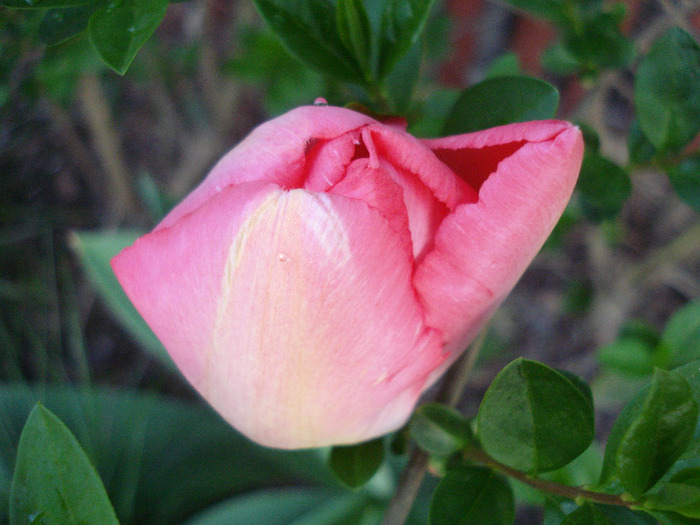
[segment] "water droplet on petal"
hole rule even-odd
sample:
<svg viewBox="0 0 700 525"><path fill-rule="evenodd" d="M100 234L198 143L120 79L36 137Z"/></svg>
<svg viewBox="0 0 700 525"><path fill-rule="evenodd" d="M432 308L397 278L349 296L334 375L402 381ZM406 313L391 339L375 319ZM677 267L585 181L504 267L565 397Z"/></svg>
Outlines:
<svg viewBox="0 0 700 525"><path fill-rule="evenodd" d="M328 103L325 98L321 97L319 97L314 100L314 105L319 106L327 106L328 104Z"/></svg>
<svg viewBox="0 0 700 525"><path fill-rule="evenodd" d="M289 260L289 256L287 254L283 253L279 253L278 256L279 261L281 262L285 262Z"/></svg>

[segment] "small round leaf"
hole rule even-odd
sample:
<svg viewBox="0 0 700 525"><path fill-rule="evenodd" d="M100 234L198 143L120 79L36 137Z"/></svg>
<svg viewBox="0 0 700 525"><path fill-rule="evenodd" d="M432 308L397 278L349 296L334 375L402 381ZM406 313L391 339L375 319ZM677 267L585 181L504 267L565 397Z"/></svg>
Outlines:
<svg viewBox="0 0 700 525"><path fill-rule="evenodd" d="M436 403L430 403L420 407L415 413L411 422L411 432L418 445L423 449L432 454L444 456L451 454L463 448L473 441L469 422L463 415L447 406Z"/></svg>
<svg viewBox="0 0 700 525"><path fill-rule="evenodd" d="M559 98L556 88L544 81L534 78L522 76L501 76L485 80L464 90L458 99L449 115L444 128L444 133L448 135L477 131L505 124L552 118L555 114Z"/></svg>
<svg viewBox="0 0 700 525"><path fill-rule="evenodd" d="M594 436L594 414L590 397L581 389L582 381L573 382L567 375L537 362L519 358L511 363L498 374L484 396L477 417L478 436L485 451L495 459L514 468L530 473L550 471L564 466L581 454L590 444Z"/></svg>
<svg viewBox="0 0 700 525"><path fill-rule="evenodd" d="M640 63L635 80L635 105L642 130L656 148L675 150L682 148L700 131L700 46L690 34L679 28L672 28L659 38L653 45L647 56Z"/></svg>
<svg viewBox="0 0 700 525"><path fill-rule="evenodd" d="M333 447L329 460L329 464L335 476L344 484L352 489L359 488L372 478L383 462L384 456L384 447L383 442L381 438L354 445Z"/></svg>
<svg viewBox="0 0 700 525"><path fill-rule="evenodd" d="M436 488L430 506L430 525L507 525L514 522L514 498L509 484L503 477L486 468L471 468L461 467L448 472Z"/></svg>

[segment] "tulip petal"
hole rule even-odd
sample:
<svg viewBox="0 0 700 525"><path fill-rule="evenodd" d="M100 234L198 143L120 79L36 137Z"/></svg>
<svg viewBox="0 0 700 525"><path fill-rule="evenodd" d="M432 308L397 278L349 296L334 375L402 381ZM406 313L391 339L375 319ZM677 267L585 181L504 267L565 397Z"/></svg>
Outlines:
<svg viewBox="0 0 700 525"><path fill-rule="evenodd" d="M208 362L217 367L208 374L205 397L235 426L259 443L286 448L307 447L356 442L389 432L407 420L430 372L444 359L439 334L424 327L423 313L411 285L412 259L403 242L377 210L358 200L330 194L315 194L300 189L280 193L258 209L236 241L240 243L240 259L229 265L226 296L220 312L221 320ZM236 360L227 356L235 350Z"/></svg>
<svg viewBox="0 0 700 525"><path fill-rule="evenodd" d="M372 125L367 127L365 134L370 133L378 155L386 160L398 169L411 174L415 180L419 181L429 189L436 198L452 210L458 205L467 202L475 202L477 195L475 189L458 177L426 147L421 141L406 133L400 133L385 127Z"/></svg>
<svg viewBox="0 0 700 525"><path fill-rule="evenodd" d="M287 191L264 185L249 188L251 183L227 188L170 227L148 235L114 259L114 269L131 298L193 385L229 422L258 443L283 448L301 448L355 442L384 434L406 422L431 371L444 360L440 333L425 327L422 308L412 287L412 259L406 239L393 230L380 212L357 199L331 194L318 194L299 189Z"/></svg>
<svg viewBox="0 0 700 525"><path fill-rule="evenodd" d="M210 197L229 185L252 181L266 181L273 182L283 188L298 188L303 186L305 172L308 168L306 153L316 142L330 140L376 121L366 115L342 108L330 106L303 106L258 126L239 144L218 162L203 182L158 225L157 229L169 226L207 201Z"/></svg>
<svg viewBox="0 0 700 525"><path fill-rule="evenodd" d="M228 264L226 291L221 303L218 324L208 360L211 365L205 385L200 385L207 400L241 431L263 445L292 448L356 442L389 432L407 420L430 372L444 360L439 334L424 327L423 313L411 285L412 261L402 242L379 212L358 200L330 194L318 194L292 189L272 197L255 212L236 240L238 258Z"/></svg>
<svg viewBox="0 0 700 525"><path fill-rule="evenodd" d="M205 350L210 345L223 273L228 259L230 243L247 219L271 192L279 189L273 184L256 182L227 187L198 209L169 228L162 228L139 239L112 259L112 267L127 295L168 351L187 379L195 385L203 381Z"/></svg>
<svg viewBox="0 0 700 525"><path fill-rule="evenodd" d="M550 121L509 125L473 134L423 141L459 175L480 189L477 203L460 205L446 218L437 233L433 250L427 254L416 270L414 284L424 306L428 325L441 331L452 362L456 358L509 292L541 247L563 211L573 190L580 166L583 150L583 143L579 129L563 122ZM442 369L433 374L433 379L441 373Z"/></svg>

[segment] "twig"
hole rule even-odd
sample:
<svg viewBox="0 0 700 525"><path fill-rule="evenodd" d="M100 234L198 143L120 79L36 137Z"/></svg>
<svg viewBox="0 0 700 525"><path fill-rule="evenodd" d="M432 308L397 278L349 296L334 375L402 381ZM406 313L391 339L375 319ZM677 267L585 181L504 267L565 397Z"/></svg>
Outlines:
<svg viewBox="0 0 700 525"><path fill-rule="evenodd" d="M501 463L485 453L482 450L474 448L465 452L465 457L490 467L541 491L561 496L576 501L585 500L608 505L622 506L632 508L637 507L641 504L633 501L629 501L618 495L591 491L583 488L565 485L547 480L531 477L523 472L519 471Z"/></svg>
<svg viewBox="0 0 700 525"><path fill-rule="evenodd" d="M404 523L410 513L415 498L419 490L426 472L429 460L429 455L419 449L415 448L399 480L397 488L388 506L382 525L399 525ZM488 329L484 328L468 349L453 365L448 371L443 381L440 391L437 396L437 400L453 407L458 402L481 349Z"/></svg>
<svg viewBox="0 0 700 525"><path fill-rule="evenodd" d="M114 203L113 214L119 219L126 216L135 208L136 202L133 193L118 134L113 124L108 105L99 83L99 79L94 75L87 75L82 77L79 84L78 95L102 166L108 179L110 201Z"/></svg>

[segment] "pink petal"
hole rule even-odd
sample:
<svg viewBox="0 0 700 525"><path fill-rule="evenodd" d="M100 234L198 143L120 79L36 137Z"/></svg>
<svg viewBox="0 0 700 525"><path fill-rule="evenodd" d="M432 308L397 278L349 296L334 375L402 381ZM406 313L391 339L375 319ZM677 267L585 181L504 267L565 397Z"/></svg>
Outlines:
<svg viewBox="0 0 700 525"><path fill-rule="evenodd" d="M476 193L473 188L459 178L455 178L453 172L444 165L421 141L406 133L397 132L385 127L372 125L367 127L376 146L377 154L399 169L411 174L429 189L436 198L452 210L458 205L465 202L472 202L476 200Z"/></svg>
<svg viewBox="0 0 700 525"><path fill-rule="evenodd" d="M172 224L201 205L213 195L229 185L252 181L266 181L273 182L283 188L297 188L302 187L307 169L305 153L319 141L328 141L370 123L377 123L373 119L365 115L347 109L330 106L303 106L258 126L239 144L219 161L202 183L159 224L158 228L166 227Z"/></svg>
<svg viewBox="0 0 700 525"><path fill-rule="evenodd" d="M412 262L408 240L393 229L378 210L355 198L297 190L285 191L251 183L227 188L172 226L144 237L114 261L115 271L136 305L197 390L235 427L261 444L283 448L300 448L361 441L392 431L407 420L430 373L445 360L439 333L424 326L423 312L411 284Z"/></svg>
<svg viewBox="0 0 700 525"><path fill-rule="evenodd" d="M414 285L424 305L428 325L441 331L452 361L457 357L509 292L541 247L563 211L573 190L579 170L583 151L583 142L579 129L561 121L515 124L471 134L423 141L459 175L479 188L478 203L460 205L443 223L438 230L433 250L427 254L416 270Z"/></svg>
<svg viewBox="0 0 700 525"><path fill-rule="evenodd" d="M196 386L204 380L208 348L212 345L211 337L217 313L225 270L231 249L231 240L235 238L250 215L278 189L275 185L263 182L227 187L198 209L169 228L162 228L138 239L133 246L126 248L112 260L112 267L122 286L134 305L164 345L186 378Z"/></svg>

